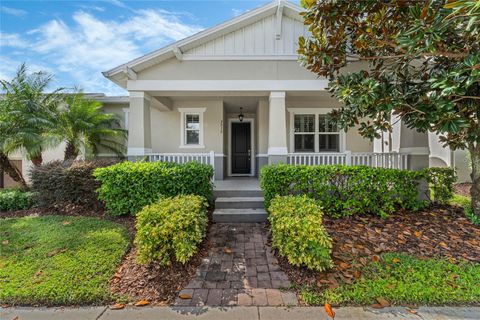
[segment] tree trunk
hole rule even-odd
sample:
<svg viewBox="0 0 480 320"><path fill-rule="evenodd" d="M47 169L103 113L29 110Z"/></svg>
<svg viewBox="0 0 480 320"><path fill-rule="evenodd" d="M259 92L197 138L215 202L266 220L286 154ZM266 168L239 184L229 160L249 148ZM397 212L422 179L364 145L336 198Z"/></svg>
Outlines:
<svg viewBox="0 0 480 320"><path fill-rule="evenodd" d="M472 186L470 191L471 197L472 210L476 216L480 218L480 148L477 144L476 146L470 144L469 149L471 158L472 168L471 178L472 182Z"/></svg>
<svg viewBox="0 0 480 320"><path fill-rule="evenodd" d="M42 164L43 160L42 154L40 152L40 154L31 158L32 163L36 166L40 166Z"/></svg>
<svg viewBox="0 0 480 320"><path fill-rule="evenodd" d="M16 166L12 164L8 158L4 153L0 152L0 166L6 174L10 176L15 182L19 183L22 187L26 187L27 186L25 181L21 172Z"/></svg>
<svg viewBox="0 0 480 320"><path fill-rule="evenodd" d="M75 160L77 157L79 153L77 149L73 143L69 142L67 142L67 143L64 154L64 159L65 161L70 160Z"/></svg>

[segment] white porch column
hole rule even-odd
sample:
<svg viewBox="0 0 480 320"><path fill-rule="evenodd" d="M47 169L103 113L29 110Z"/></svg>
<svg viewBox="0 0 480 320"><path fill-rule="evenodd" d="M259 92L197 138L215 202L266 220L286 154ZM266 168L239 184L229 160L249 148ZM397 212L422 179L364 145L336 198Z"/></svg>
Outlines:
<svg viewBox="0 0 480 320"><path fill-rule="evenodd" d="M271 92L269 99L269 109L268 144L268 159L269 164L282 163L280 162L286 163L288 151L287 148L287 137L286 114L286 107L285 103L286 93L282 91L283 92Z"/></svg>
<svg viewBox="0 0 480 320"><path fill-rule="evenodd" d="M128 156L140 156L151 152L151 126L150 113L151 97L144 92L130 92L130 105L128 125Z"/></svg>

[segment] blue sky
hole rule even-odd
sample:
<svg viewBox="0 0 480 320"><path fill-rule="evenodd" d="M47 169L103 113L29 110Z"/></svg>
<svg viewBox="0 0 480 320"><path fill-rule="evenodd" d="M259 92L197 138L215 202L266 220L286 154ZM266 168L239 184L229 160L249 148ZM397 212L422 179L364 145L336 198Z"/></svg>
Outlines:
<svg viewBox="0 0 480 320"><path fill-rule="evenodd" d="M56 75L53 86L70 88L77 86L88 92L102 92L112 95L126 92L102 76L101 72L219 23L271 1L261 0L237 1L233 0L199 1L135 1L115 0L93 1L15 1L1 0L0 8L0 79L10 79L20 64L25 62L31 71L44 70Z"/></svg>

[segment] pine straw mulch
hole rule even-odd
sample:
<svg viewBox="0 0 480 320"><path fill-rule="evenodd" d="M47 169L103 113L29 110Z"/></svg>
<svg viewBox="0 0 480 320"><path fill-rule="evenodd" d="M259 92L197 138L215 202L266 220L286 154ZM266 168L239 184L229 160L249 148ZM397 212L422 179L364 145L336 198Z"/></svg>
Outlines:
<svg viewBox="0 0 480 320"><path fill-rule="evenodd" d="M140 265L136 260L136 248L132 247L130 251L125 256L121 265L110 282L111 291L114 293L127 296L130 302L146 300L152 305L167 305L173 302L177 298L178 294L189 282L195 275L197 269L208 254L211 247L211 243L208 236L211 224L210 222L206 232L207 236L201 244L198 251L191 260L184 265L179 263L175 263L168 267L161 266L155 262L148 265ZM211 221L211 212L209 212L209 221Z"/></svg>
<svg viewBox="0 0 480 320"><path fill-rule="evenodd" d="M470 194L471 182L464 182L462 183L458 183L454 185L454 187L455 193L463 196L470 197Z"/></svg>
<svg viewBox="0 0 480 320"><path fill-rule="evenodd" d="M324 218L324 224L333 241L333 249L332 253L335 266L331 271L322 273L291 266L286 259L277 255L281 268L286 272L293 283L315 287L320 291L326 288L334 289L342 284L349 284L361 277L360 269L371 261L379 261L381 253L402 252L421 258L446 258L453 262L464 260L480 263L480 227L474 225L464 217L462 208L447 206L437 206L417 212L400 211L385 219L374 216L356 216L340 219Z"/></svg>

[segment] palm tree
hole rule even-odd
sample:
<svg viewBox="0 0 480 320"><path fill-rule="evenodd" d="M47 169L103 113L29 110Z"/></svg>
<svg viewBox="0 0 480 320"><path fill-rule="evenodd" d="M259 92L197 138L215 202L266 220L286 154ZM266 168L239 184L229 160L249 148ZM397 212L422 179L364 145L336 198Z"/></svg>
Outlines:
<svg viewBox="0 0 480 320"><path fill-rule="evenodd" d="M101 112L102 104L94 100L86 99L81 91L71 95L66 95L64 100L65 106L59 109L57 117L55 121L55 125L49 133L50 137L57 145L65 140L66 144L64 155L64 160L72 160L82 153L87 156L90 155L97 155L101 152L112 152L119 156L125 155L125 143L127 134L126 130L121 129L119 118L114 114L105 113Z"/></svg>
<svg viewBox="0 0 480 320"><path fill-rule="evenodd" d="M15 76L11 81L4 80L0 80L0 87L3 94L0 98L0 164L5 172L10 175L13 179L24 186L25 182L21 174L8 160L8 156L17 151L24 151L29 159L36 165L42 164L42 151L48 147L45 138L47 132L51 129L58 106L62 98L61 89L57 89L50 93L45 93L52 81L53 76L45 72L39 72L29 73L25 64L22 64L17 71Z"/></svg>

